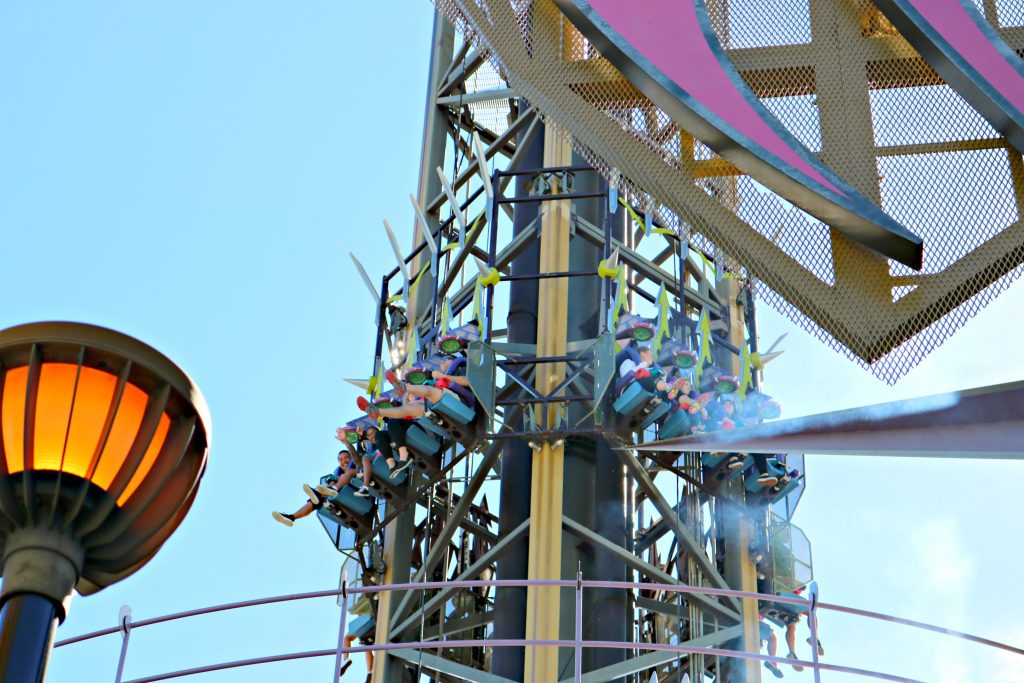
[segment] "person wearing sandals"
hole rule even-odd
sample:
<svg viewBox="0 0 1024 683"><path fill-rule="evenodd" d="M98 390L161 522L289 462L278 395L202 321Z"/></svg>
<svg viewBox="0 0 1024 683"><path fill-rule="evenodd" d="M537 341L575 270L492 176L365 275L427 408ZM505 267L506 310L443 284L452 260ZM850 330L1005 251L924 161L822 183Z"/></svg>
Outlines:
<svg viewBox="0 0 1024 683"><path fill-rule="evenodd" d="M332 497L356 475L356 470L350 454L348 450L341 450L338 454L338 465L331 474L327 475L324 480L326 484L319 485L315 489L307 484L303 484L303 489L309 499L306 503L293 513L271 512L274 520L290 528L296 520L303 518L318 510L323 506L325 499Z"/></svg>

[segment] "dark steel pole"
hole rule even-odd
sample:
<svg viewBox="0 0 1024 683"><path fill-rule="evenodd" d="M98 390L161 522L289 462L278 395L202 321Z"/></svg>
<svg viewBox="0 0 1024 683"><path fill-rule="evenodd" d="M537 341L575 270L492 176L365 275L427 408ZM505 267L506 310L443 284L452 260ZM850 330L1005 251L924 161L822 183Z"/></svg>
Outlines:
<svg viewBox="0 0 1024 683"><path fill-rule="evenodd" d="M564 513L619 547L627 547L625 493L628 483L621 463L604 437L590 439L570 439L565 442L565 480L575 484L564 488ZM594 588L583 591L584 635L585 639L628 641L629 627L627 592ZM583 340L597 337L603 316L601 290L596 278L574 278L569 284L568 340ZM578 200L574 203L576 214L600 228L605 228L607 235L622 240L624 236L624 209L610 215L607 202L608 183L595 172L577 173L573 193L598 194L599 198ZM572 578L578 565L582 569L584 579L621 581L628 579L626 565L606 550L567 544L563 551L563 578ZM596 270L607 249L590 244L581 239L573 239L570 248L570 270ZM626 650L588 649L583 654L583 672L591 671L616 664L626 659ZM572 406L570 424L576 424L581 417L581 406ZM573 165L586 165L586 160L574 153ZM563 615L572 615L568 605L563 608Z"/></svg>
<svg viewBox="0 0 1024 683"><path fill-rule="evenodd" d="M499 536L508 533L529 517L532 485L532 451L524 440L516 439L507 441L502 453L499 524ZM538 280L518 280L510 283L507 342L535 344L537 340ZM527 588L523 587L507 587L496 590L495 605L494 638L521 639L525 637ZM528 570L528 543L525 537L510 546L497 564L497 578L502 579L526 579ZM524 680L524 648L494 648L492 673L513 680ZM536 274L539 269L539 240L534 240L511 264L511 274ZM513 218L513 236L521 235L539 215L540 203L515 203ZM522 168L540 168L543 163L544 134L539 131L521 161ZM518 175L515 181L515 197L527 197L532 176ZM520 112L529 108L526 100L519 100Z"/></svg>
<svg viewBox="0 0 1024 683"><path fill-rule="evenodd" d="M49 598L30 593L21 593L9 597L0 610L0 680L4 683L40 683L44 680L48 661L58 623L58 608Z"/></svg>

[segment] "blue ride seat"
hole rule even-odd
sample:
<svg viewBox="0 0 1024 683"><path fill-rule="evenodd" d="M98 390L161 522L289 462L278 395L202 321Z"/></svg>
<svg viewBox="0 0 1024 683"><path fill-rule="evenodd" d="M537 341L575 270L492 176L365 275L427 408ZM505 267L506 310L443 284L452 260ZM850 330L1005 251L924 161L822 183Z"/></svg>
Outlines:
<svg viewBox="0 0 1024 683"><path fill-rule="evenodd" d="M390 470L384 457L380 456L372 459L372 480L371 487L374 493L388 501L398 498L403 497L408 476L408 469L404 470L393 480L390 476Z"/></svg>
<svg viewBox="0 0 1024 683"><path fill-rule="evenodd" d="M716 468L726 460L729 454L719 453L701 453L701 461L704 466L710 468Z"/></svg>
<svg viewBox="0 0 1024 683"><path fill-rule="evenodd" d="M759 611L761 615L779 625L782 626L798 622L801 616L806 610L805 606L764 601L759 604ZM807 599L805 597L789 592L782 592L778 595L789 598Z"/></svg>
<svg viewBox="0 0 1024 683"><path fill-rule="evenodd" d="M420 419L406 431L406 443L415 467L432 475L437 474L441 468L441 460L440 453L443 443L442 438L437 434L436 427L437 426L425 417Z"/></svg>
<svg viewBox="0 0 1024 683"><path fill-rule="evenodd" d="M445 432L450 437L468 447L475 439L476 430L474 424L477 413L456 396L446 392L438 402L434 403L428 402L426 417Z"/></svg>
<svg viewBox="0 0 1024 683"><path fill-rule="evenodd" d="M661 401L641 414L642 416L637 425L636 430L643 431L665 417L670 412L672 407L671 403L663 399L658 399Z"/></svg>
<svg viewBox="0 0 1024 683"><path fill-rule="evenodd" d="M726 482L738 476L740 472L754 465L754 459L745 454L723 453L700 453L700 464L706 467L703 475L703 481L710 486L716 488ZM728 466L729 461L734 455L743 458L742 466L730 470Z"/></svg>
<svg viewBox="0 0 1024 683"><path fill-rule="evenodd" d="M374 522L374 514L376 503L373 497L360 497L355 495L357 488L350 484L343 487L338 494L328 499L323 507L318 511L318 515L324 515L337 521L354 530L360 538L367 536L372 531ZM321 484L326 483L326 477L321 479Z"/></svg>
<svg viewBox="0 0 1024 683"><path fill-rule="evenodd" d="M416 424L419 426L430 435L437 439L442 443L446 442L449 438L449 433L437 424L426 417L416 420Z"/></svg>
<svg viewBox="0 0 1024 683"><path fill-rule="evenodd" d="M653 393L645 390L638 382L633 382L627 386L613 404L613 409L621 418L627 428L631 430L642 430L649 426L669 412L671 405Z"/></svg>
<svg viewBox="0 0 1024 683"><path fill-rule="evenodd" d="M634 413L642 408L654 395L641 387L639 383L633 382L627 386L615 401L613 407L616 412L625 417L629 417Z"/></svg>
<svg viewBox="0 0 1024 683"><path fill-rule="evenodd" d="M659 428L658 433L659 440L670 439L678 437L687 434L692 425L690 415L682 409L678 409L671 412Z"/></svg>
<svg viewBox="0 0 1024 683"><path fill-rule="evenodd" d="M350 623L348 632L366 644L371 644L366 641L372 640L375 631L376 624L372 615L361 615Z"/></svg>
<svg viewBox="0 0 1024 683"><path fill-rule="evenodd" d="M777 498L783 498L794 492L800 485L802 476L798 476L792 478L776 495Z"/></svg>
<svg viewBox="0 0 1024 683"><path fill-rule="evenodd" d="M753 493L764 492L766 488L759 485L757 481L760 476L760 472L754 467L745 476L744 481L744 485L747 491ZM768 459L767 468L768 473L780 479L786 474L786 470L782 467L778 466L777 461Z"/></svg>
<svg viewBox="0 0 1024 683"><path fill-rule="evenodd" d="M469 424L474 419L475 415L474 411L461 400L452 394L446 392L438 403L428 403L428 409L436 413L440 414L443 418L464 426Z"/></svg>

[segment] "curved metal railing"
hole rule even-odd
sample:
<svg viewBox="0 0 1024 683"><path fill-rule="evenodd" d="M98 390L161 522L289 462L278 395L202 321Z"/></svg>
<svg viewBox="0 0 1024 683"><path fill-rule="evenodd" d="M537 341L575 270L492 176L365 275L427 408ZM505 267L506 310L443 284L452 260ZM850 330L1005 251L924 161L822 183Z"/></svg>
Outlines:
<svg viewBox="0 0 1024 683"><path fill-rule="evenodd" d="M978 636L913 620L851 607L818 601L813 586L808 599L698 586L616 581L578 580L482 580L350 586L344 581L340 589L274 596L195 609L132 622L129 615L117 626L63 639L54 644L59 648L120 632L123 636L115 683L150 683L228 669L309 658L336 656L333 681L338 682L338 673L343 656L352 653L470 647L566 647L575 649L575 669L573 681L581 681L582 649L621 649L670 652L803 666L813 670L817 682L820 671L832 671L899 683L924 683L915 679L853 667L820 662L816 648L812 646L812 660L801 660L719 648L655 643L582 640L582 591L591 588L656 591L761 600L805 607L808 614L813 617L819 609L874 619L941 634L1023 656L1024 649ZM494 587L529 587L529 585L575 589L575 637L571 640L513 640L483 639L401 642L345 647L349 596L387 592ZM218 663L122 681L122 674L131 632L139 628L212 613L270 604L326 597L340 597L342 608L337 648L291 653ZM808 618L812 642L817 642L816 619Z"/></svg>

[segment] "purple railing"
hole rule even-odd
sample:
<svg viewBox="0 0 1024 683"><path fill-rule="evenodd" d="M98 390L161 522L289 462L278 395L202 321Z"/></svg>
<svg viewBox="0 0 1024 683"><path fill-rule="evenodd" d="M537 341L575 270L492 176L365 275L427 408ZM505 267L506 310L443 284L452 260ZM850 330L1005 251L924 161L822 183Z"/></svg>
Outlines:
<svg viewBox="0 0 1024 683"><path fill-rule="evenodd" d="M114 683L148 683L247 666L334 655L337 660L332 681L338 683L341 658L350 653L472 647L520 647L529 646L574 648L575 654L574 682L582 681L582 649L622 649L671 652L811 667L818 682L821 671L832 671L899 683L923 683L918 680L864 669L820 662L816 647L811 647L812 659L807 661L711 647L612 641L588 641L582 639L583 610L582 591L589 588L657 591L762 600L805 607L811 617L820 609L874 619L938 633L1024 656L1024 649L974 635L895 616L818 601L816 585L812 584L809 599L698 586L612 581L586 581L579 577L575 580L493 580L407 583L369 586L349 586L345 580L340 589L276 596L200 608L132 622L129 615L122 615L120 625L64 639L54 645L58 648L120 632L123 639ZM347 626L348 599L352 595L394 591L492 587L525 587L530 585L575 589L575 631L573 640L445 640L387 643L349 647L344 646ZM284 654L214 664L122 681L122 674L131 632L138 628L211 613L269 604L325 597L341 597L341 613L337 648ZM816 619L808 618L812 644L817 642Z"/></svg>

